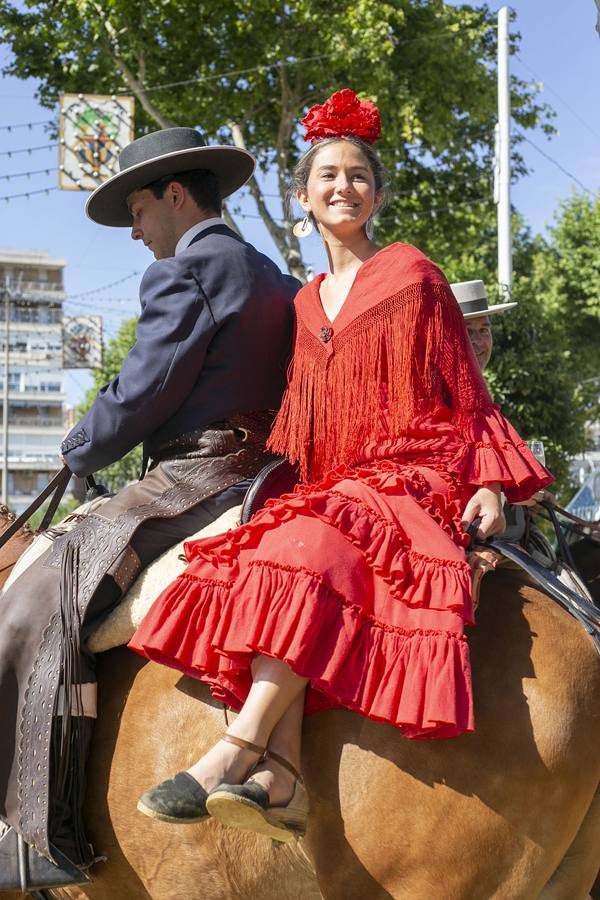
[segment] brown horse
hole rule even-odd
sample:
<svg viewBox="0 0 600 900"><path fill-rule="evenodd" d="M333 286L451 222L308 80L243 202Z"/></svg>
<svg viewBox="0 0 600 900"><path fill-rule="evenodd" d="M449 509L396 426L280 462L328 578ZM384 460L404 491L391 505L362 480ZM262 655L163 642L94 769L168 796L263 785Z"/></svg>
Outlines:
<svg viewBox="0 0 600 900"><path fill-rule="evenodd" d="M0 589L3 586L17 560L29 545L33 538L33 533L27 524L18 530L3 547L0 548ZM4 504L0 504L0 535L14 521L15 517Z"/></svg>
<svg viewBox="0 0 600 900"><path fill-rule="evenodd" d="M596 604L600 606L600 537L589 537L584 535L578 537L570 546L571 551L575 564ZM594 524L600 526L600 522Z"/></svg>
<svg viewBox="0 0 600 900"><path fill-rule="evenodd" d="M303 770L313 805L306 839L302 844L275 845L262 838L222 828L216 823L174 827L140 817L135 808L137 797L147 787L187 765L213 742L226 725L223 709L212 702L202 684L137 658L121 647L99 656L100 711L89 772L86 819L95 849L109 860L94 867L92 884L80 890L54 892L52 896L94 900L169 900L176 897L204 900L378 900L390 897L409 900L577 900L586 896L596 876L600 854L600 717L599 712L600 660L583 629L547 597L510 569L502 569L484 579L476 626L470 636L477 718L477 733L448 741L408 742L393 728L343 710L310 716L305 723Z"/></svg>
<svg viewBox="0 0 600 900"><path fill-rule="evenodd" d="M600 538L596 537L581 536L580 532L575 527L574 532L579 535L572 544L570 548L577 568L584 580L596 604L600 606ZM592 900L600 900L600 870L591 892ZM600 522L595 522L594 526L600 526ZM600 805L600 801L598 797L596 802Z"/></svg>

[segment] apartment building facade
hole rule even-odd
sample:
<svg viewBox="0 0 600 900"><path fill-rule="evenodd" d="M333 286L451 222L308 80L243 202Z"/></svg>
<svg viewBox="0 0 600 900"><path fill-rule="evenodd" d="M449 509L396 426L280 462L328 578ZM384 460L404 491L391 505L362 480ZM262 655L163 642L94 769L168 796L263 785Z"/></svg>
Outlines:
<svg viewBox="0 0 600 900"><path fill-rule="evenodd" d="M8 442L8 507L18 513L25 509L61 466L58 451L64 431L64 376L62 366L62 306L65 295L63 277L65 261L51 257L46 253L0 249L0 403L3 408L6 309L9 309ZM0 440L0 465L4 459L4 443Z"/></svg>

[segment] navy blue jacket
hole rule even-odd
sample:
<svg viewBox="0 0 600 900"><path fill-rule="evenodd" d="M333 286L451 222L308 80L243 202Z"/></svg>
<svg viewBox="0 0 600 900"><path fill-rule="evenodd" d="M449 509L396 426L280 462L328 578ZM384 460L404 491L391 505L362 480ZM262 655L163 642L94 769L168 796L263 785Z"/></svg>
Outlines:
<svg viewBox="0 0 600 900"><path fill-rule="evenodd" d="M141 314L137 326L136 343L124 359L119 375L100 390L93 405L67 436L60 447L67 466L77 475L86 476L117 460L142 441L147 455L177 436L227 418L231 414L278 408L285 385L293 327L293 299L301 284L293 277L281 273L275 264L225 226L217 224L200 233L184 251L174 257L158 260L147 269L140 285Z"/></svg>

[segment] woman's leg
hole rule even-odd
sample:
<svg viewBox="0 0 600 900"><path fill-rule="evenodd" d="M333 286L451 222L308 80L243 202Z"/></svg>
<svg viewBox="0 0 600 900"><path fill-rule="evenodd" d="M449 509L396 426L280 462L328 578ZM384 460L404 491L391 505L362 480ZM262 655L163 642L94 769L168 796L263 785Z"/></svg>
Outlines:
<svg viewBox="0 0 600 900"><path fill-rule="evenodd" d="M253 684L240 714L228 729L229 734L266 748L277 725L295 701L294 709L282 724L280 732L275 735L277 746L272 746L273 750L290 759L293 765L299 765L299 738L304 691L308 680L296 675L284 661L258 655L252 663ZM240 784L257 761L258 753L220 741L187 771L209 792L219 783ZM284 791L290 783L283 780L283 767L274 764L272 768L277 770L277 781ZM280 793L273 773L273 789ZM273 803L278 800L273 796Z"/></svg>
<svg viewBox="0 0 600 900"><path fill-rule="evenodd" d="M305 697L305 693L303 689L293 701L272 731L267 748L287 760L296 770L300 771L301 761L301 737ZM270 804L274 806L282 806L288 803L294 793L295 779L292 773L272 758L268 758L251 771L250 781L260 784L269 794Z"/></svg>

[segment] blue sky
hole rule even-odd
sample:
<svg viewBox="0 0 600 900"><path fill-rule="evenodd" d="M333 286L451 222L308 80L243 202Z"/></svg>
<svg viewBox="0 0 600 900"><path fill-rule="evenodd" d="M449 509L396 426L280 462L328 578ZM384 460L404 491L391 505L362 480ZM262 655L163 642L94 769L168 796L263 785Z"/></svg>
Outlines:
<svg viewBox="0 0 600 900"><path fill-rule="evenodd" d="M520 56L511 60L512 71L523 79L543 83L542 97L555 111L558 134L549 141L542 133L530 132L529 139L554 161L549 160L530 144L522 144L522 151L531 172L513 188L512 201L535 232L545 230L562 199L569 197L573 189L597 192L600 187L600 105L597 98L600 81L600 37L595 30L596 8L593 0L517 0L511 5L518 15L514 27L522 34ZM42 250L67 260L66 283L68 313L98 313L104 316L106 337L115 333L122 318L136 313L139 275L153 259L141 244L132 242L126 229L103 228L87 220L83 211L88 192L54 191L0 202L0 247ZM3 126L48 121L52 113L39 107L34 97L35 82L5 78L0 81L0 198L56 186L56 171L44 172L57 168L56 149L14 154L9 159L6 152L50 143L42 127L7 129ZM261 222L252 217L241 221L245 237L269 255L277 256ZM88 381L84 371L67 374L66 383L70 403L79 402ZM319 271L325 264L315 237L308 244L310 261ZM32 177L13 177L19 173L43 170ZM256 213L248 201L242 208L245 213ZM489 3L495 11L503 4Z"/></svg>

